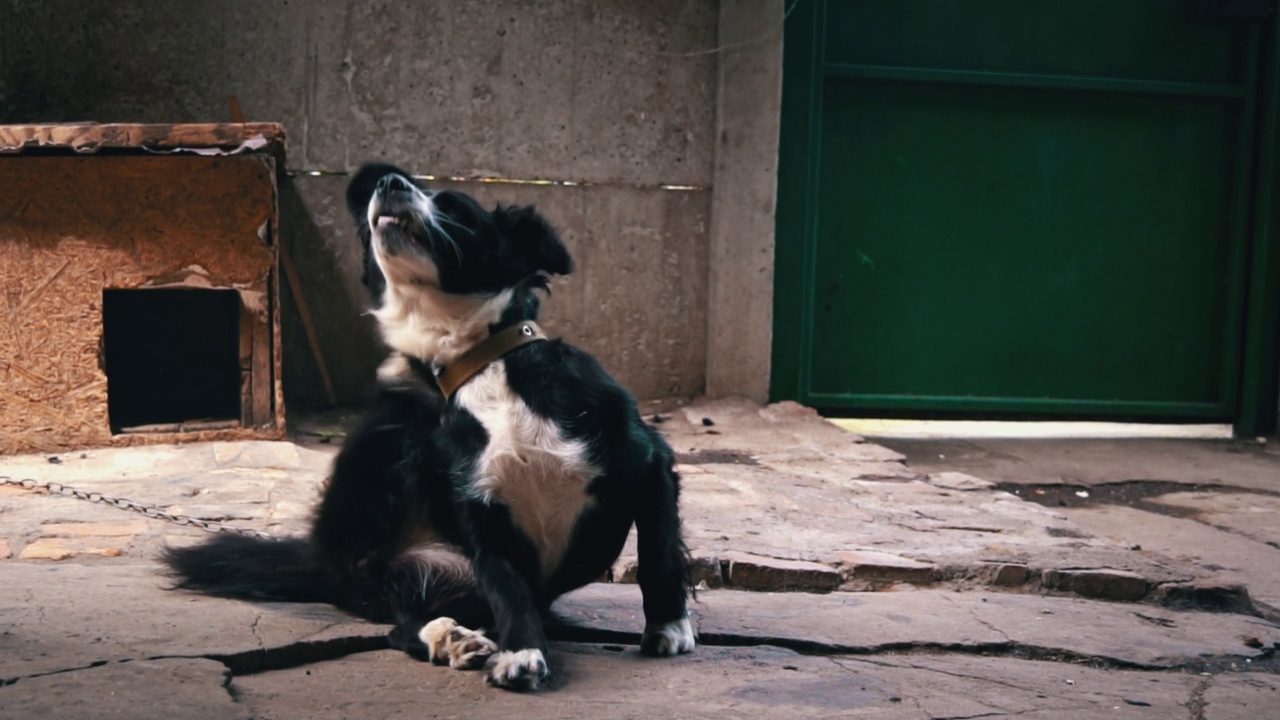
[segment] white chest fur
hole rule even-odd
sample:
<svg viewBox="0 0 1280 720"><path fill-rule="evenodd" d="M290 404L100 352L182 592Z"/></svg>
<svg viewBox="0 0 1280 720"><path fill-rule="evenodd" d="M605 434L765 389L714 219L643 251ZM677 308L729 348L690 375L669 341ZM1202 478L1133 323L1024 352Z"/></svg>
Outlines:
<svg viewBox="0 0 1280 720"><path fill-rule="evenodd" d="M576 521L591 500L586 487L599 472L587 459L587 449L584 443L564 438L554 422L533 412L508 386L504 361L493 363L458 390L456 397L458 404L476 417L488 433L488 444L476 462L471 486L473 492L485 502L499 502L508 508L514 523L526 533L538 549L544 577L553 573L564 556Z"/></svg>

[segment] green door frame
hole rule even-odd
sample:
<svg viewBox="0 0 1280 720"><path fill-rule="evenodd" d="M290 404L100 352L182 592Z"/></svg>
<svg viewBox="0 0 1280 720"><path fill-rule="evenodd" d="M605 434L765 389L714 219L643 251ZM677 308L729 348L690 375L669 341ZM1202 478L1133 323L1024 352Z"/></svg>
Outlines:
<svg viewBox="0 0 1280 720"><path fill-rule="evenodd" d="M1274 7L1260 57L1262 71L1260 80L1259 125L1250 250L1249 293L1247 298L1239 412L1235 423L1236 436L1248 438L1276 434L1280 415L1280 270L1280 225L1276 222L1275 209L1280 199L1280 189L1275 182L1278 156L1277 137L1280 121L1280 13Z"/></svg>
<svg viewBox="0 0 1280 720"><path fill-rule="evenodd" d="M775 305L771 399L790 399L821 408L855 412L847 398L827 398L810 390L809 378L813 335L819 141L822 136L822 85L828 77L846 77L1049 87L1139 93L1208 95L1239 98L1244 114L1238 152L1257 161L1239 163L1236 186L1252 190L1237 193L1233 215L1249 219L1234 226L1239 251L1232 280L1245 300L1236 305L1229 322L1242 342L1227 349L1229 371L1224 378L1224 397L1234 398L1233 422L1238 436L1250 437L1275 431L1280 395L1280 228L1273 215L1280 193L1275 182L1280 64L1280 14L1274 12L1250 33L1250 57L1256 58L1241 85L1215 85L953 71L839 65L825 62L825 0L797 0L786 25L775 257ZM948 398L944 410L968 412L1000 405L999 399ZM1011 402L1006 405L1011 412L1072 415L1069 403L1040 406ZM912 398L875 398L879 408L911 411L922 409ZM1168 416L1204 417L1207 409L1168 407ZM1114 415L1142 414L1135 402L1128 407L1116 406Z"/></svg>

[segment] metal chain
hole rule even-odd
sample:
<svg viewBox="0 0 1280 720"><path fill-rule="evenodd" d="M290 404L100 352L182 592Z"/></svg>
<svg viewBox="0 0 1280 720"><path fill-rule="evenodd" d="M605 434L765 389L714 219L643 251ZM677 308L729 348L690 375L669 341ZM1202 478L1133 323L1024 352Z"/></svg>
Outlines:
<svg viewBox="0 0 1280 720"><path fill-rule="evenodd" d="M139 513L150 518L171 522L179 525L195 527L213 533L229 533L271 540L278 540L276 536L256 530L231 526L222 522L191 517L186 515L168 513L158 507L122 498L113 497L97 492L84 491L55 482L40 483L31 478L15 479L10 476L0 475L0 485L17 487L35 493L66 496L90 502L107 504L123 510Z"/></svg>

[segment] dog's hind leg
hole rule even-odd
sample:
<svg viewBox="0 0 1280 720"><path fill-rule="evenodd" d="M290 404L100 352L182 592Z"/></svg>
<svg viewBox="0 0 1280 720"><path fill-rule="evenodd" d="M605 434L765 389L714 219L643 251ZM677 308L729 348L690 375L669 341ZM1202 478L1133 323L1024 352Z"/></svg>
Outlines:
<svg viewBox="0 0 1280 720"><path fill-rule="evenodd" d="M420 515L422 499L419 495L419 474L431 472L436 467L429 456L410 457L410 453L429 453L431 431L439 426L438 398L426 393L413 391L397 386L384 386L379 388L358 426L350 432L336 458L313 522L311 540L322 558L330 562L359 562L372 555L388 561L408 545Z"/></svg>
<svg viewBox="0 0 1280 720"><path fill-rule="evenodd" d="M679 477L674 469L674 459L669 449L661 446L654 456L648 472L642 479L638 493L635 521L637 533L638 566L637 579L643 595L643 606L646 623L641 642L641 651L648 655L667 656L690 652L694 649L695 639L686 609L687 591L691 584L688 551L682 536L678 507Z"/></svg>
<svg viewBox="0 0 1280 720"><path fill-rule="evenodd" d="M458 621L475 628L489 624L492 618L487 606L480 596L468 560L454 548L443 545L429 545L417 548L398 557L385 571L378 602L384 606L396 626L388 635L390 645L418 659L449 663L456 667L468 666L497 651L497 647L480 632L467 631ZM442 619L461 632L442 637L432 624Z"/></svg>

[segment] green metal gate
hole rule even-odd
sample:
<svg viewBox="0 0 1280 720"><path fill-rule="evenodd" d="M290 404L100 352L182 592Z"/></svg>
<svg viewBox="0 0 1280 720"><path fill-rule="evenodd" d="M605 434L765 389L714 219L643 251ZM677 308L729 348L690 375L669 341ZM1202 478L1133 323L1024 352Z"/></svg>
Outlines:
<svg viewBox="0 0 1280 720"><path fill-rule="evenodd" d="M1274 21L1268 2L1231 0L798 0L787 19L776 266L773 394L843 414L940 414L1134 418L1239 422L1251 430L1275 417L1276 297L1270 219L1275 116Z"/></svg>

